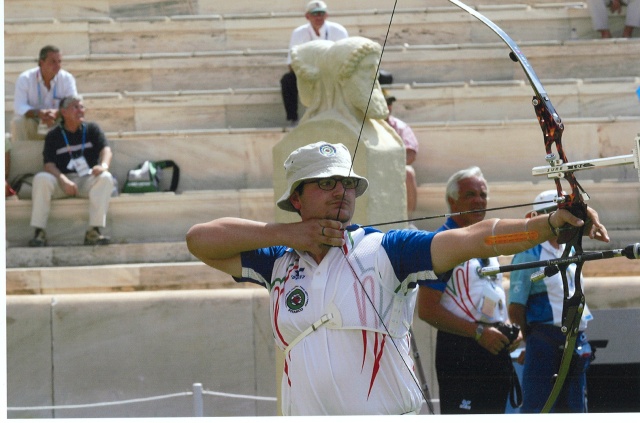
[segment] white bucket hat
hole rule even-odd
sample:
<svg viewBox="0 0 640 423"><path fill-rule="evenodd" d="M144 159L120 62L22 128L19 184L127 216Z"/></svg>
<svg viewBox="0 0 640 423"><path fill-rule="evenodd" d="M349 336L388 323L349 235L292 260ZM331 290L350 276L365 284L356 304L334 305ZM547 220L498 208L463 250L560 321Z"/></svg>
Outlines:
<svg viewBox="0 0 640 423"><path fill-rule="evenodd" d="M292 193L305 180L338 176L356 178L360 180L356 189L356 197L362 195L368 187L368 180L354 173L351 169L351 156L346 146L340 143L336 144L331 144L324 141L320 141L299 148L292 152L284 163L288 188L276 203L279 208L286 211L297 212L289 200Z"/></svg>
<svg viewBox="0 0 640 423"><path fill-rule="evenodd" d="M557 204L554 200L557 198L558 194L556 190L548 190L542 192L536 196L533 203L541 203L533 205L533 210L528 213L527 216L528 217L536 216L542 212L547 213L557 209Z"/></svg>

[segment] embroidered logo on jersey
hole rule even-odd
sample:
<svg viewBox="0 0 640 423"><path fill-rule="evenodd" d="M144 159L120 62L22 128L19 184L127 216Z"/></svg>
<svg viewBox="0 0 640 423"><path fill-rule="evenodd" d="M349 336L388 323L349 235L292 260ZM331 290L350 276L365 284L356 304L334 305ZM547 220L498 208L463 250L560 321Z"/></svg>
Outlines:
<svg viewBox="0 0 640 423"><path fill-rule="evenodd" d="M336 154L336 150L334 146L327 144L325 144L321 146L320 145L319 150L321 154L327 157L335 156Z"/></svg>
<svg viewBox="0 0 640 423"><path fill-rule="evenodd" d="M308 294L301 286L297 286L289 292L286 297L286 305L289 311L293 313L297 313L303 310L303 309L308 303Z"/></svg>
<svg viewBox="0 0 640 423"><path fill-rule="evenodd" d="M298 269L293 270L293 274L291 274L290 279L294 280L298 280L306 278L304 274L300 274L304 272L305 268L300 268Z"/></svg>

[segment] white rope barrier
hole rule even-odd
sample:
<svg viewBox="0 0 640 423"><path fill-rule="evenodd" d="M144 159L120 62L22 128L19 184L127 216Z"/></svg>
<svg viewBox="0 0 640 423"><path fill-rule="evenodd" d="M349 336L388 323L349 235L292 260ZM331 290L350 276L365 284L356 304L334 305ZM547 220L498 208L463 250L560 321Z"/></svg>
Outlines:
<svg viewBox="0 0 640 423"><path fill-rule="evenodd" d="M203 390L201 384L194 383L192 392L183 392L150 397L108 402L103 402L86 404L72 405L44 406L20 407L7 407L7 411L24 411L47 410L78 409L83 408L100 407L162 400L171 398L189 396L194 396L194 413L196 417L203 417L203 407L202 394L207 395L234 398L263 401L277 401L277 398L273 397L258 396L235 394L220 392Z"/></svg>
<svg viewBox="0 0 640 423"><path fill-rule="evenodd" d="M273 397L256 396L252 396L233 394L211 391L206 391L206 390L202 393L210 395L226 397L235 398L239 398L256 400L267 401L277 401L277 398Z"/></svg>
<svg viewBox="0 0 640 423"><path fill-rule="evenodd" d="M24 407L7 407L7 411L46 410L74 409L96 407L125 404L153 401L176 397L193 395L192 391L191 392L178 393L144 398L124 400L111 402L105 402L85 404L73 405L46 406Z"/></svg>

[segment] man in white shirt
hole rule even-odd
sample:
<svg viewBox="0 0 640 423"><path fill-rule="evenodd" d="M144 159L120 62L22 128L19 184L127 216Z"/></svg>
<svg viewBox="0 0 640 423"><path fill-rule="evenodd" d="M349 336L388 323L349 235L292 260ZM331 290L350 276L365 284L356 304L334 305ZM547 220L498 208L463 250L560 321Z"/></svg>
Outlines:
<svg viewBox="0 0 640 423"><path fill-rule="evenodd" d="M291 49L295 46L314 40L324 40L337 41L348 37L348 32L342 25L326 20L328 16L327 5L322 1L310 1L306 8L305 17L309 22L296 28L292 33L289 45L289 51L287 59L287 63L289 71L280 79L282 95L288 122L293 126L297 125L298 118L298 98L297 81L296 76L291 67Z"/></svg>
<svg viewBox="0 0 640 423"><path fill-rule="evenodd" d="M47 45L40 50L38 63L37 67L27 70L20 74L16 82L14 96L14 118L11 124L12 141L29 140L42 140L46 134L56 123L59 117L58 112L60 100L68 96L77 95L76 81L73 75L61 68L62 56L58 47L51 45Z"/></svg>

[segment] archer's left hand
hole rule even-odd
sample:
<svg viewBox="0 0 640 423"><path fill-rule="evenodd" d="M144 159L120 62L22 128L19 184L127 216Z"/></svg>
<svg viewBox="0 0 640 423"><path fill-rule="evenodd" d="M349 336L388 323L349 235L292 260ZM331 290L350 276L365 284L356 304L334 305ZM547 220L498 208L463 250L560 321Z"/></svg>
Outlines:
<svg viewBox="0 0 640 423"><path fill-rule="evenodd" d="M559 228L563 226L567 223L572 226L578 227L586 224L584 235L588 235L591 239L595 239L604 242L609 242L610 240L606 229L604 225L600 223L598 213L590 207L587 207L587 217L586 222L570 213L567 209L559 209L551 215L550 222L554 227Z"/></svg>

